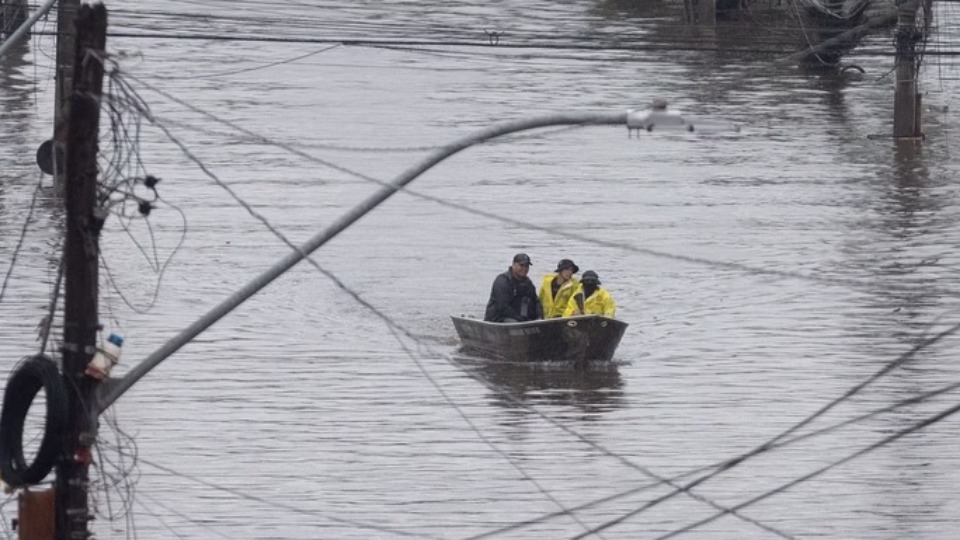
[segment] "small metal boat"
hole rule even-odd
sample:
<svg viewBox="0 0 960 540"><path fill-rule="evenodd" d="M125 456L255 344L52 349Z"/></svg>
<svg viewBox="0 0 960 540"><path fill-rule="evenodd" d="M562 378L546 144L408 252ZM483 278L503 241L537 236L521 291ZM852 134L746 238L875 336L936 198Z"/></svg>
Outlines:
<svg viewBox="0 0 960 540"><path fill-rule="evenodd" d="M628 325L621 321L597 315L580 316L511 323L494 323L465 317L451 316L465 351L517 362L559 360L579 362L611 359Z"/></svg>

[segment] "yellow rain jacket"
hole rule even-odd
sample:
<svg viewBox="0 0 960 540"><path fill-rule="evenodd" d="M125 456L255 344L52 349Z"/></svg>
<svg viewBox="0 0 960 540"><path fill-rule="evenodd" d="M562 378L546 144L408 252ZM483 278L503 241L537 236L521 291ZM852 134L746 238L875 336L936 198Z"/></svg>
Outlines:
<svg viewBox="0 0 960 540"><path fill-rule="evenodd" d="M573 277L561 285L554 296L552 290L552 284L558 273L551 273L544 276L542 284L539 290L539 298L543 308L543 316L545 319L561 317L575 291L579 288L579 281Z"/></svg>
<svg viewBox="0 0 960 540"><path fill-rule="evenodd" d="M612 297L606 290L601 287L597 287L595 291L588 297L583 299L584 291L581 283L574 294L570 299L564 312L563 316L567 317L577 315L602 315L610 318L614 318L616 310L616 306ZM578 300L578 296L583 304L582 314Z"/></svg>

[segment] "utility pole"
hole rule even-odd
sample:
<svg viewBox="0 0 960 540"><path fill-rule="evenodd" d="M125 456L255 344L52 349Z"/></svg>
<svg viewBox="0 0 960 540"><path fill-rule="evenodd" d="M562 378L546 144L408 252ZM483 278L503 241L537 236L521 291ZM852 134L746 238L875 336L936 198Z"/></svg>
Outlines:
<svg viewBox="0 0 960 540"><path fill-rule="evenodd" d="M896 50L896 75L894 105L894 138L921 138L921 97L917 90L917 78L918 70L916 48L917 44L922 38L922 31L916 27L916 13L919 5L917 0L909 0L900 4L898 10L898 22L895 36Z"/></svg>
<svg viewBox="0 0 960 540"><path fill-rule="evenodd" d="M88 504L89 468L98 427L98 415L93 398L98 381L83 374L95 351L98 322L98 280L99 234L103 219L97 215L97 163L100 105L104 69L102 60L106 41L107 12L102 3L80 6L76 18L76 41L73 88L69 98L69 120L66 138L66 168L65 199L67 223L64 257L65 273L63 375L68 398L69 418L63 435L63 450L56 468L56 540L85 540L91 536L87 524L92 518Z"/></svg>
<svg viewBox="0 0 960 540"><path fill-rule="evenodd" d="M75 20L80 4L80 0L58 0L57 9L57 44L55 64L55 88L53 150L54 184L57 190L64 190L65 176L65 171L58 170L63 163L57 158L65 152L67 133L67 122L69 115L68 101L72 89L74 73L74 60L76 52L76 39Z"/></svg>

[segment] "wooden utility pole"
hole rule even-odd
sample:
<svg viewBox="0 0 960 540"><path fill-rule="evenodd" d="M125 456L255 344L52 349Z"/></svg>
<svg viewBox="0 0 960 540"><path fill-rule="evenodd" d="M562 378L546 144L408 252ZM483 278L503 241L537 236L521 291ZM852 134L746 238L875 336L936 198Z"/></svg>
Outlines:
<svg viewBox="0 0 960 540"><path fill-rule="evenodd" d="M57 44L55 64L55 88L53 148L53 161L55 169L54 178L54 184L58 190L63 190L65 182L65 171L58 170L62 163L55 158L65 152L67 133L67 121L69 116L68 99L71 94L74 72L74 61L76 53L76 39L75 20L80 4L80 0L59 0L57 6Z"/></svg>
<svg viewBox="0 0 960 540"><path fill-rule="evenodd" d="M916 14L919 4L917 0L911 0L900 4L898 11L898 22L896 32L896 75L894 105L894 138L921 138L921 98L917 89L917 75L918 71L916 47L922 38L922 31L916 27Z"/></svg>
<svg viewBox="0 0 960 540"><path fill-rule="evenodd" d="M98 280L99 234L102 223L96 209L99 120L107 20L106 8L99 4L81 6L76 17L76 42L73 89L69 99L70 115L66 140L66 175L65 194L67 228L64 252L65 269L63 372L70 410L69 419L62 437L64 448L56 469L56 539L61 540L86 540L90 535L87 524L92 518L88 503L88 472L98 428L98 415L93 398L97 381L83 374L95 351L98 326Z"/></svg>

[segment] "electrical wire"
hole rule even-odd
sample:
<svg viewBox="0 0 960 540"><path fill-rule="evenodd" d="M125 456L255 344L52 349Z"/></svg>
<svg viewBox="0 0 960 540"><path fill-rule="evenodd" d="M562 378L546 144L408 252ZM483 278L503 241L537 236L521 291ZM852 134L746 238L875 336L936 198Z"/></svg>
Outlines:
<svg viewBox="0 0 960 540"><path fill-rule="evenodd" d="M16 266L17 260L24 243L36 206L37 200L43 184L43 173L41 173L36 186L32 194L27 216L21 229L20 235L10 258L10 262L0 290L0 303L2 303L10 279Z"/></svg>
<svg viewBox="0 0 960 540"><path fill-rule="evenodd" d="M7 518L5 510L8 505L13 502L18 500L18 494L8 494L4 500L0 504L0 523L2 523L2 531L5 538L9 540L17 540L19 536L11 526L11 520Z"/></svg>
<svg viewBox="0 0 960 540"><path fill-rule="evenodd" d="M165 205L170 207L180 216L182 225L180 237L168 256L160 263L155 257L155 270L157 277L150 297L145 306L139 306L122 291L115 278L103 252L100 252L100 264L104 269L111 287L129 308L138 313L147 313L155 306L166 270L185 242L188 231L186 214L177 206L170 202L158 197ZM139 248L147 260L151 261L121 217L118 221L123 229ZM152 236L152 228L149 224L149 220L144 220L147 224ZM152 247L156 248L156 242L151 242Z"/></svg>
<svg viewBox="0 0 960 540"><path fill-rule="evenodd" d="M235 537L227 535L212 527L203 521L195 519L161 502L157 499L145 493L139 493L138 496L143 497L149 500L150 505L146 505L139 501L136 502L153 517L159 521L164 528L174 535L180 538L186 538L175 531L171 525L167 524L163 517L153 510L152 506L156 506L162 508L168 512L177 516L193 526L198 526L203 528L216 536L230 540L234 540Z"/></svg>
<svg viewBox="0 0 960 540"><path fill-rule="evenodd" d="M65 264L63 255L61 253L54 285L52 288L50 302L47 314L43 318L38 325L39 336L41 343L39 351L40 354L45 354L51 333L57 311L58 300L63 278Z"/></svg>
<svg viewBox="0 0 960 540"><path fill-rule="evenodd" d="M116 521L121 518L126 519L127 514L132 511L135 500L135 486L141 476L137 465L138 447L135 439L120 428L114 412L105 412L101 417L114 435L114 441L108 441L102 433L98 433L96 451L98 478L90 483L90 492L95 493L102 493L107 507L106 513L100 510L99 505L95 505L97 516L110 521ZM114 491L118 494L120 505L117 509L113 508L113 500L110 495ZM115 460L108 453L103 451L105 447L117 455Z"/></svg>
<svg viewBox="0 0 960 540"><path fill-rule="evenodd" d="M720 474L728 471L740 465L750 459L768 450L770 446L777 443L786 437L812 422L841 403L847 400L886 374L913 359L917 353L949 336L956 334L960 329L960 322L931 337L923 340L908 351L885 365L871 376L849 389L845 393L826 404L818 410L766 442L745 453L727 462L710 473L685 484L666 494L650 501L634 511L609 521L593 529L590 533L602 531L650 509L682 493L686 493L691 489L702 484ZM577 538L584 538L587 536L578 536Z"/></svg>
<svg viewBox="0 0 960 540"><path fill-rule="evenodd" d="M310 510L306 510L286 503L250 494L238 489L217 484L196 476L184 473L140 457L139 462L171 475L189 480L195 483L220 491L229 493L242 499L260 503L270 507L282 509L295 513L316 517L321 517L332 522L398 536L442 540L440 537L419 532L415 533L379 525L331 516Z"/></svg>
<svg viewBox="0 0 960 540"><path fill-rule="evenodd" d="M591 528L548 491L544 486L533 477L515 460L483 434L481 430L454 400L449 395L420 361L416 353L408 348L403 340L395 322L391 320L388 329L402 349L444 400L448 404L453 408L480 440L519 472L524 479L529 482L546 498L558 507L562 514L570 517L585 530L589 532ZM387 316L355 294L351 294L355 300L359 300L364 306L373 311L383 319ZM424 346L423 340L415 339L418 349ZM354 292L344 285L340 287L350 293ZM320 270L329 277L333 275L325 270ZM342 284L342 281L336 278L337 282ZM604 536L597 534L600 538Z"/></svg>
<svg viewBox="0 0 960 540"><path fill-rule="evenodd" d="M684 255L635 246L629 243L606 240L552 226L547 226L533 223L455 202L421 192L406 186L398 190L402 193L446 207L520 228L539 231L567 239L659 258L734 271L742 274L798 280L838 286L860 291L875 292L875 283L858 280L823 276L816 273L804 273L756 267L746 264ZM386 182L318 157L291 145L274 140L249 130L188 103L159 88L116 68L117 75L131 80L205 117L227 126L265 144L278 147L307 160L381 186L387 186ZM960 296L960 291L923 286L925 291L952 297ZM915 288L891 285L885 290L909 293L915 292Z"/></svg>
<svg viewBox="0 0 960 540"><path fill-rule="evenodd" d="M486 43L451 40L444 41L422 40L358 39L263 36L247 36L211 34L182 34L172 35L146 31L138 33L111 32L107 35L113 39L153 39L295 44L338 44L347 47L393 48L411 50L421 47L441 47L472 50L483 49L488 51L523 50L539 51L538 55L528 56L549 59L564 58L585 61L610 61L605 57L580 57L548 55L547 51L621 53L654 52L692 53L713 52L792 57L796 48L773 42L765 44L740 47L716 45L709 41L700 45L688 43L680 44L666 42L616 45L607 44L593 45L555 45L544 43L490 45ZM960 56L960 50L927 52L932 56L950 57ZM871 53L877 56L894 57L897 53L892 50L876 50ZM633 58L637 62L651 62L649 57ZM631 57L623 56L620 61L630 61ZM806 31L812 30L806 26Z"/></svg>
<svg viewBox="0 0 960 540"><path fill-rule="evenodd" d="M139 148L143 117L137 107L146 106L125 92L124 86L115 86L115 80L111 78L101 102L107 107L110 124L110 144L99 152L102 173L98 185L98 202L101 208L116 215L119 224L150 266L157 276L150 299L144 307L136 306L118 286L102 253L100 259L112 287L125 304L138 313L145 313L155 305L166 269L181 248L188 232L187 216L180 208L161 197L156 186L159 180L149 173L140 156ZM167 257L162 262L157 251L157 244L149 215L159 203L173 209L181 218L180 238ZM150 240L149 244L150 254L130 230L130 225L134 219L140 220L146 225ZM146 190L146 194L140 194L141 187Z"/></svg>
<svg viewBox="0 0 960 540"><path fill-rule="evenodd" d="M233 75L263 70L280 65L288 64L314 56L337 48L342 45L337 43L312 52L286 59L268 63L254 67L225 71L215 72L202 75L196 75L180 77L168 77L171 79L197 79L212 78Z"/></svg>
<svg viewBox="0 0 960 540"><path fill-rule="evenodd" d="M758 455L839 430L865 421L910 405L920 404L943 394L960 389L960 383L955 383L902 400L895 403L817 430L793 436L767 446ZM472 536L462 540L479 540L492 537L538 524L563 516L563 513L551 513ZM647 491L665 485L661 482L654 482L573 507L568 510L575 512L588 509ZM741 455L674 475L668 479L674 482L712 470L725 467L741 459Z"/></svg>
<svg viewBox="0 0 960 540"><path fill-rule="evenodd" d="M793 480L771 490L767 491L733 507L733 511L743 509L819 476L835 468L900 439L905 436L927 427L947 418L960 411L960 403L925 419L907 428L900 430L889 436L830 464ZM727 512L720 512L664 535L657 537L657 540L665 540L696 529L724 516ZM584 538L584 536L577 536L573 539Z"/></svg>

